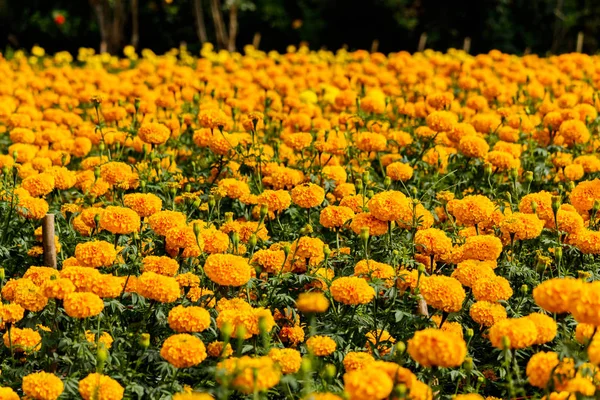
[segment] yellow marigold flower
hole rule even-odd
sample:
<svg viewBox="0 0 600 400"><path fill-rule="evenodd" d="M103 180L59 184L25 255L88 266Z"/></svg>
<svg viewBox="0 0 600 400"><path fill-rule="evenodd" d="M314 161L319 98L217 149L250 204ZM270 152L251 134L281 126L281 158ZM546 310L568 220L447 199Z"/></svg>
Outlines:
<svg viewBox="0 0 600 400"><path fill-rule="evenodd" d="M310 208L319 206L323 202L325 195L324 189L319 186L312 183L306 183L294 187L291 192L291 198L294 203L299 206L303 208Z"/></svg>
<svg viewBox="0 0 600 400"><path fill-rule="evenodd" d="M343 166L336 165L327 165L322 168L321 172L325 179L334 181L337 190L342 185L351 185L352 189L355 186L352 184L346 184L347 177L347 173Z"/></svg>
<svg viewBox="0 0 600 400"><path fill-rule="evenodd" d="M527 363L526 374L531 385L542 389L546 388L553 374L554 369L558 366L560 362L557 353L553 352L540 352L533 355Z"/></svg>
<svg viewBox="0 0 600 400"><path fill-rule="evenodd" d="M545 224L545 221L539 219L537 215L533 214L528 214L517 212L509 216L500 223L500 230L507 239L513 238L516 240L527 240L539 237Z"/></svg>
<svg viewBox="0 0 600 400"><path fill-rule="evenodd" d="M22 183L22 187L29 192L30 195L34 197L39 197L44 196L48 194L54 190L55 186L55 181L54 176L48 173L44 173L35 175L25 178Z"/></svg>
<svg viewBox="0 0 600 400"><path fill-rule="evenodd" d="M117 252L113 245L105 241L89 241L91 242L77 244L75 251L75 256L77 260L82 266L96 268L106 266L110 266L116 261Z"/></svg>
<svg viewBox="0 0 600 400"><path fill-rule="evenodd" d="M451 275L454 278L461 282L461 284L467 287L472 287L478 280L483 279L490 278L495 276L494 270L486 263L474 260L467 260L459 263Z"/></svg>
<svg viewBox="0 0 600 400"><path fill-rule="evenodd" d="M134 174L132 167L125 163L112 161L100 166L100 177L110 185L115 185L121 188L126 189L137 186L138 177L136 172Z"/></svg>
<svg viewBox="0 0 600 400"><path fill-rule="evenodd" d="M370 199L368 203L368 208L373 216L382 221L392 221L402 219L405 217L406 212L411 212L411 205L406 197L402 192L396 191L384 191L377 194ZM411 222L407 220L406 222Z"/></svg>
<svg viewBox="0 0 600 400"><path fill-rule="evenodd" d="M306 346L309 352L317 356L327 356L331 354L335 351L337 346L334 340L327 336L317 335L309 338L306 342Z"/></svg>
<svg viewBox="0 0 600 400"><path fill-rule="evenodd" d="M375 296L375 290L369 285L365 279L357 277L340 277L332 282L330 289L332 296L336 301L349 305L356 305L369 303Z"/></svg>
<svg viewBox="0 0 600 400"><path fill-rule="evenodd" d="M224 286L241 286L247 283L251 277L251 268L247 260L239 256L227 254L212 254L207 257L204 267L204 271L211 281Z"/></svg>
<svg viewBox="0 0 600 400"><path fill-rule="evenodd" d="M466 296L465 292L460 282L456 279L444 276L432 276L428 277L421 277L420 288L421 293L428 305L445 312L457 312L462 308L462 304Z"/></svg>
<svg viewBox="0 0 600 400"><path fill-rule="evenodd" d="M62 299L67 295L71 293L75 292L76 288L74 284L68 279L62 278L57 279L50 279L44 282L41 287L42 291L45 296L49 298Z"/></svg>
<svg viewBox="0 0 600 400"><path fill-rule="evenodd" d="M396 343L396 339L390 335L387 330L378 330L374 331L367 332L365 336L367 340L366 341L365 346L370 354L374 352L373 348L377 349L380 355L383 356L389 354L392 345Z"/></svg>
<svg viewBox="0 0 600 400"><path fill-rule="evenodd" d="M386 167L386 176L389 176L392 180L405 182L412 178L414 171L412 167L408 164L400 162L393 162Z"/></svg>
<svg viewBox="0 0 600 400"><path fill-rule="evenodd" d="M550 229L554 227L554 213L552 209L552 194L542 190L541 192L529 194L523 197L519 204L519 211L523 213L532 214L536 214L541 220L545 221L545 227ZM535 203L536 212L533 211L533 203Z"/></svg>
<svg viewBox="0 0 600 400"><path fill-rule="evenodd" d="M201 332L210 327L211 321L210 315L207 310L201 307L193 306L186 307L179 305L171 310L168 315L168 321L170 328L179 333L186 332L186 333Z"/></svg>
<svg viewBox="0 0 600 400"><path fill-rule="evenodd" d="M234 199L242 199L250 194L250 189L247 183L236 179L231 178L227 178L219 181L217 186L225 191L227 197Z"/></svg>
<svg viewBox="0 0 600 400"><path fill-rule="evenodd" d="M374 216L369 212L360 212L354 216L350 224L350 228L354 233L358 235L362 232L363 228L367 228L370 236L380 236L386 234L388 230L388 226L386 222L379 219Z"/></svg>
<svg viewBox="0 0 600 400"><path fill-rule="evenodd" d="M481 225L489 223L496 207L489 198L481 195L469 195L460 200L453 200L449 202L448 207L449 212L456 218L456 224L468 226Z"/></svg>
<svg viewBox="0 0 600 400"><path fill-rule="evenodd" d="M327 206L321 210L320 217L319 221L322 226L326 228L339 228L343 227L346 223L354 217L354 212L349 207L341 206Z"/></svg>
<svg viewBox="0 0 600 400"><path fill-rule="evenodd" d="M161 348L160 355L172 365L177 368L188 368L200 364L207 356L205 347L203 342L198 338L189 334L175 334L166 339Z"/></svg>
<svg viewBox="0 0 600 400"><path fill-rule="evenodd" d="M536 304L545 310L552 313L564 313L570 311L571 298L577 298L583 286L583 282L580 280L572 278L555 278L543 282L533 289L533 297Z"/></svg>
<svg viewBox="0 0 600 400"><path fill-rule="evenodd" d="M594 334L596 327L593 325L584 323L580 323L576 325L575 333L575 337L577 341L581 344L585 344L591 339Z"/></svg>
<svg viewBox="0 0 600 400"><path fill-rule="evenodd" d="M58 271L54 268L46 267L30 266L27 270L23 275L23 278L31 279L35 285L40 286L45 282L50 279L57 278L59 275Z"/></svg>
<svg viewBox="0 0 600 400"><path fill-rule="evenodd" d="M574 242L576 246L582 253L587 254L600 254L600 232L589 230L584 228L576 234Z"/></svg>
<svg viewBox="0 0 600 400"><path fill-rule="evenodd" d="M175 301L181 296L180 287L176 279L172 277L169 277L157 274L153 272L144 272L137 280L136 288L138 293L142 296L162 303L170 303Z"/></svg>
<svg viewBox="0 0 600 400"><path fill-rule="evenodd" d="M457 322L448 321L446 320L442 325L442 317L439 315L435 315L431 317L431 322L433 322L436 328L443 330L443 331L457 335L459 337L463 338L463 329L461 324Z"/></svg>
<svg viewBox="0 0 600 400"><path fill-rule="evenodd" d="M473 136L469 135L462 138L459 142L458 149L461 153L467 157L484 159L488 153L489 149L489 145L486 140L478 136Z"/></svg>
<svg viewBox="0 0 600 400"><path fill-rule="evenodd" d="M60 272L60 277L70 280L74 284L77 291L91 291L96 281L100 279L101 274L98 270L86 267L76 266L69 266L63 265L63 268Z"/></svg>
<svg viewBox="0 0 600 400"><path fill-rule="evenodd" d="M123 398L124 388L115 380L105 375L102 375L98 373L92 373L80 381L78 386L80 395L82 396L84 400L120 400Z"/></svg>
<svg viewBox="0 0 600 400"><path fill-rule="evenodd" d="M48 304L48 298L43 293L40 287L36 286L29 278L23 278L18 280L13 293L14 302L27 310L35 312L40 311Z"/></svg>
<svg viewBox="0 0 600 400"><path fill-rule="evenodd" d="M275 213L283 211L290 207L291 203L291 197L289 192L285 190L266 190L258 196L257 201L259 205L265 205L268 207L268 211Z"/></svg>
<svg viewBox="0 0 600 400"><path fill-rule="evenodd" d="M186 224L186 215L180 212L167 210L163 211L159 211L148 218L148 222L152 230L159 235L166 236L169 231L174 227L183 226Z"/></svg>
<svg viewBox="0 0 600 400"><path fill-rule="evenodd" d="M149 193L132 193L130 194L126 194L123 199L125 206L130 208L136 212L140 217L147 217L152 215L160 211L162 207L162 200L157 196L153 194Z"/></svg>
<svg viewBox="0 0 600 400"><path fill-rule="evenodd" d="M600 281L595 281L590 283L585 283L581 286L580 290L572 291L569 304L569 310L575 319L580 323L586 323L598 326L600 325Z"/></svg>
<svg viewBox="0 0 600 400"><path fill-rule="evenodd" d="M293 346L296 346L304 341L305 335L304 331L302 327L298 325L292 326L286 326L282 328L279 333L279 337L283 343L289 343Z"/></svg>
<svg viewBox="0 0 600 400"><path fill-rule="evenodd" d="M375 369L365 369L361 370L351 371L344 374L344 389L346 393L348 393L350 400L372 399L375 400L385 399L389 397L392 391L394 384L393 380L386 374L383 374L379 371Z"/></svg>
<svg viewBox="0 0 600 400"><path fill-rule="evenodd" d="M268 273L277 273L289 270L286 265L283 264L286 259L285 254L283 250L257 250L252 257L250 264L254 265L258 265L262 267L262 271Z"/></svg>
<svg viewBox="0 0 600 400"><path fill-rule="evenodd" d="M463 245L460 249L462 256L470 259L482 261L496 261L502 252L502 242L496 237L488 235L480 235L476 236L468 237Z"/></svg>
<svg viewBox="0 0 600 400"><path fill-rule="evenodd" d="M142 259L143 272L154 272L161 275L170 276L174 276L177 272L179 268L179 265L177 261L169 257L163 256L147 256Z"/></svg>
<svg viewBox="0 0 600 400"><path fill-rule="evenodd" d="M138 132L138 136L143 142L151 144L160 144L164 143L170 138L171 132L169 128L162 124L158 123L154 123L143 123Z"/></svg>
<svg viewBox="0 0 600 400"><path fill-rule="evenodd" d="M585 173L584 167L579 164L573 164L566 166L563 171L564 175L568 180L573 181L577 181L583 178L583 177Z"/></svg>
<svg viewBox="0 0 600 400"><path fill-rule="evenodd" d="M104 308L104 303L100 297L93 293L85 292L74 292L76 293L71 293L65 296L63 304L66 312L70 317L81 319L95 316L101 313Z"/></svg>
<svg viewBox="0 0 600 400"><path fill-rule="evenodd" d="M453 400L483 400L483 398L481 395L473 393L469 394L460 394L453 397Z"/></svg>
<svg viewBox="0 0 600 400"><path fill-rule="evenodd" d="M499 304L494 302L484 301L477 301L470 307L469 314L473 320L477 323L486 327L490 327L498 322L503 320L507 318L507 314L506 310L503 306Z"/></svg>
<svg viewBox="0 0 600 400"><path fill-rule="evenodd" d="M490 340L493 346L499 349L504 349L504 337L506 337L508 346L511 349L519 349L528 347L532 345L537 341L538 331L535 324L532 320L525 317L520 318L510 318L499 321L490 328L489 335Z"/></svg>
<svg viewBox="0 0 600 400"><path fill-rule="evenodd" d="M38 400L56 400L62 393L64 389L64 385L62 381L53 374L44 372L36 372L23 377L22 388L24 394L30 398Z"/></svg>
<svg viewBox="0 0 600 400"><path fill-rule="evenodd" d="M452 246L452 240L448 237L444 231L436 228L429 228L427 229L419 230L416 234L414 239L417 250L422 254L438 256L443 256L451 250Z"/></svg>
<svg viewBox="0 0 600 400"><path fill-rule="evenodd" d="M292 374L298 372L301 366L302 360L302 356L298 350L286 348L284 349L273 348L269 351L268 355L275 363L279 365L282 373L285 374Z"/></svg>
<svg viewBox="0 0 600 400"><path fill-rule="evenodd" d="M8 387L0 387L0 398L4 400L20 400L20 399L19 395L10 388Z"/></svg>
<svg viewBox="0 0 600 400"><path fill-rule="evenodd" d="M1 323L9 323L13 324L19 321L23 318L25 309L18 304L14 303L10 303L8 304L4 304L0 305L0 317Z"/></svg>
<svg viewBox="0 0 600 400"><path fill-rule="evenodd" d="M327 310L329 306L329 302L326 297L322 293L318 292L306 292L300 294L296 302L296 306L298 310L304 313L323 313Z"/></svg>
<svg viewBox="0 0 600 400"><path fill-rule="evenodd" d="M371 260L361 260L354 266L354 275L365 279L369 281L376 279L380 279L386 282L386 286L391 287L393 284L393 280L395 276L395 271L393 267L387 264L378 262Z"/></svg>
<svg viewBox="0 0 600 400"><path fill-rule="evenodd" d="M209 356L217 358L227 358L233 354L233 349L229 343L224 347L224 342L220 341L215 341L208 344L207 348L207 352Z"/></svg>
<svg viewBox="0 0 600 400"><path fill-rule="evenodd" d="M376 152L385 151L387 144L387 140L385 136L381 134L372 132L364 132L357 135L355 139L355 144L358 149L364 152Z"/></svg>
<svg viewBox="0 0 600 400"><path fill-rule="evenodd" d="M580 144L588 142L590 138L590 133L584 122L577 120L569 120L563 121L560 125L559 132L561 136L565 139L565 143L569 145L576 144Z"/></svg>
<svg viewBox="0 0 600 400"><path fill-rule="evenodd" d="M543 344L551 341L555 338L557 331L557 324L554 319L544 314L540 313L533 313L525 317L533 321L536 326L538 333L537 338L534 344Z"/></svg>
<svg viewBox="0 0 600 400"><path fill-rule="evenodd" d="M437 132L441 132L448 131L452 130L454 126L458 121L456 114L448 111L435 111L428 115L426 119L427 126L431 129Z"/></svg>
<svg viewBox="0 0 600 400"><path fill-rule="evenodd" d="M114 234L128 234L139 231L141 222L140 217L134 210L128 208L112 206L108 206L102 214L100 220L100 227Z"/></svg>
<svg viewBox="0 0 600 400"><path fill-rule="evenodd" d="M343 365L346 372L363 369L375 361L375 360L371 354L364 352L348 352L345 356L343 360Z"/></svg>
<svg viewBox="0 0 600 400"><path fill-rule="evenodd" d="M3 336L4 345L9 348L12 341L12 351L17 352L21 352L28 354L39 351L41 348L42 339L39 333L29 328L19 329L20 328L10 327L10 337L7 331Z"/></svg>
<svg viewBox="0 0 600 400"><path fill-rule="evenodd" d="M112 346L113 341L114 341L111 335L107 332L102 332L98 338L98 340L96 340L96 333L98 332L93 332L89 330L85 332L85 337L87 342L91 343L96 344L96 342L100 343L104 345L106 349L110 349Z"/></svg>
<svg viewBox="0 0 600 400"><path fill-rule="evenodd" d="M480 279L472 286L473 295L477 301L485 301L496 302L502 300L508 300L513 295L513 291L508 280L503 277L497 276L492 276L492 277Z"/></svg>
<svg viewBox="0 0 600 400"><path fill-rule="evenodd" d="M467 346L463 339L458 337L454 334L437 329L432 328L428 328L416 332L413 337L408 342L408 352L411 358L420 364L425 367L456 367L461 365L467 353Z"/></svg>
<svg viewBox="0 0 600 400"><path fill-rule="evenodd" d="M256 390L260 392L265 391L277 385L281 377L281 372L277 364L269 356L259 357L255 357L243 356L239 358L230 358L217 364L217 381L222 381L222 377L226 376L232 378L231 384L237 390L245 394L249 394Z"/></svg>
<svg viewBox="0 0 600 400"><path fill-rule="evenodd" d="M570 393L579 394L585 396L590 397L594 395L596 391L596 386L592 380L584 377L575 377L575 378L568 380L563 390Z"/></svg>
<svg viewBox="0 0 600 400"><path fill-rule="evenodd" d="M20 215L28 219L32 219L37 220L41 219L48 213L49 209L49 205L44 199L28 196L26 197L19 197L18 207L18 211Z"/></svg>

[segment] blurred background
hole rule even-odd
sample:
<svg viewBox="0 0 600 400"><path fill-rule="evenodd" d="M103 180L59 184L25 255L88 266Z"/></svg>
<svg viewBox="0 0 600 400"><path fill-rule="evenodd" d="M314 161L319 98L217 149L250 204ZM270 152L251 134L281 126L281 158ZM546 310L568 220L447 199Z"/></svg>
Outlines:
<svg viewBox="0 0 600 400"><path fill-rule="evenodd" d="M405 50L412 52L424 47L443 51L449 48L467 48L473 55L495 49L515 54L533 53L542 54L570 52L579 48L586 53L597 53L600 43L600 0L490 0L468 1L412 0L0 0L0 50L11 48L30 48L37 43L51 53L64 50L75 53L79 47L89 47L117 54L127 45L150 49L159 54L185 42L190 51L198 51L206 40L221 49L240 50L244 45L254 43L261 49L285 51L287 45L307 42L312 49L337 49L344 46L351 50L362 49L386 52Z"/></svg>

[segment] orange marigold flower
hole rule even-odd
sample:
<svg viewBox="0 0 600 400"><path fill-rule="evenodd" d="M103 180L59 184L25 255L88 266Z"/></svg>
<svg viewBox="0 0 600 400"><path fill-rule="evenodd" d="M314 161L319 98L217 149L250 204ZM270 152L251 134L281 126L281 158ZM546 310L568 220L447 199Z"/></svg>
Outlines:
<svg viewBox="0 0 600 400"><path fill-rule="evenodd" d="M91 373L86 377L79 381L78 389L80 394L84 400L118 400L122 399L124 392L124 388L115 380L108 376L97 373Z"/></svg>
<svg viewBox="0 0 600 400"><path fill-rule="evenodd" d="M220 285L227 286L241 286L247 283L251 277L251 268L247 260L239 256L227 254L212 254L207 257L204 267L204 271L209 278L214 282Z"/></svg>
<svg viewBox="0 0 600 400"><path fill-rule="evenodd" d="M9 349L12 343L12 351L28 354L39 351L41 348L42 339L39 333L29 328L20 329L15 327L10 327L10 335L7 331L3 336L4 345Z"/></svg>
<svg viewBox="0 0 600 400"><path fill-rule="evenodd" d="M149 193L133 193L131 194L126 194L123 199L125 206L130 208L136 212L140 217L147 217L152 215L160 211L162 207L162 200L157 196L153 194Z"/></svg>
<svg viewBox="0 0 600 400"><path fill-rule="evenodd" d="M306 346L309 352L317 356L327 356L333 353L336 349L336 344L334 340L327 336L316 335L309 338L306 342Z"/></svg>
<svg viewBox="0 0 600 400"><path fill-rule="evenodd" d="M349 305L356 305L369 303L374 298L375 294L374 289L370 286L365 279L354 277L342 277L333 281L330 288L332 296L337 301Z"/></svg>
<svg viewBox="0 0 600 400"><path fill-rule="evenodd" d="M160 144L164 143L170 138L171 132L169 128L164 125L160 123L155 123L152 122L148 123L143 123L138 132L138 136L143 142L151 144Z"/></svg>
<svg viewBox="0 0 600 400"><path fill-rule="evenodd" d="M207 357L205 345L200 339L192 335L183 333L184 334L179 334L173 335L166 339L161 348L160 355L172 365L177 368L188 368L199 364Z"/></svg>
<svg viewBox="0 0 600 400"><path fill-rule="evenodd" d="M537 338L534 344L542 344L547 343L551 341L555 338L557 331L557 324L554 319L544 314L540 313L533 313L525 317L533 321L536 326L538 333Z"/></svg>
<svg viewBox="0 0 600 400"><path fill-rule="evenodd" d="M413 337L408 342L408 352L411 358L420 364L425 367L456 367L461 365L467 353L467 347L465 341L454 334L437 329L432 328L428 328L416 332Z"/></svg>
<svg viewBox="0 0 600 400"><path fill-rule="evenodd" d="M291 197L293 202L299 206L303 208L310 208L319 206L323 202L325 195L324 189L319 186L312 183L307 183L294 187L291 192Z"/></svg>
<svg viewBox="0 0 600 400"><path fill-rule="evenodd" d="M350 229L357 235L361 233L364 228L368 229L369 235L372 236L380 236L386 234L388 230L388 226L386 222L379 219L374 216L369 212L362 212L355 215L350 224Z"/></svg>
<svg viewBox="0 0 600 400"><path fill-rule="evenodd" d="M533 289L533 297L536 304L545 310L552 313L565 313L570 310L571 298L577 298L583 286L583 282L581 280L567 277L569 278L557 278L546 280Z"/></svg>
<svg viewBox="0 0 600 400"><path fill-rule="evenodd" d="M375 360L371 354L364 352L350 352L345 355L343 361L343 365L346 372L363 369L364 368L375 361Z"/></svg>
<svg viewBox="0 0 600 400"><path fill-rule="evenodd" d="M513 291L508 280L500 276L492 276L492 277L480 279L472 286L473 295L477 301L487 301L496 302L502 300L508 300L513 295Z"/></svg>
<svg viewBox="0 0 600 400"><path fill-rule="evenodd" d="M301 293L296 301L296 306L298 310L304 313L323 313L328 310L329 305L329 301L322 293L318 292L304 292L306 293Z"/></svg>
<svg viewBox="0 0 600 400"><path fill-rule="evenodd" d="M386 167L386 175L390 177L392 180L405 182L412 178L414 171L412 167L408 164L401 162L393 162Z"/></svg>
<svg viewBox="0 0 600 400"><path fill-rule="evenodd" d="M348 395L350 400L371 399L376 400L387 399L390 395L394 386L394 382L387 374L383 374L376 369L371 369L370 368L346 372L344 375L344 390Z"/></svg>
<svg viewBox="0 0 600 400"><path fill-rule="evenodd" d="M92 241L78 244L75 249L75 256L78 262L83 266L95 268L112 265L115 261L117 256L117 252L113 245L105 241Z"/></svg>
<svg viewBox="0 0 600 400"><path fill-rule="evenodd" d="M456 114L448 111L435 111L428 115L426 119L427 126L434 131L439 132L450 131L458 121Z"/></svg>
<svg viewBox="0 0 600 400"><path fill-rule="evenodd" d="M428 277L421 277L420 288L421 293L428 305L445 312L457 312L462 308L462 304L466 296L465 292L460 282L454 278L443 276L432 276Z"/></svg>
<svg viewBox="0 0 600 400"><path fill-rule="evenodd" d="M100 220L100 227L114 234L128 234L139 231L141 222L140 217L134 210L124 207L108 206L102 214Z"/></svg>
<svg viewBox="0 0 600 400"><path fill-rule="evenodd" d="M354 217L354 212L349 207L341 206L328 206L321 210L319 221L324 228L340 228L346 224L350 220Z"/></svg>
<svg viewBox="0 0 600 400"><path fill-rule="evenodd" d="M478 136L469 135L462 138L459 143L458 149L462 154L468 157L475 158L485 158L488 153L489 149L489 145L486 140Z"/></svg>
<svg viewBox="0 0 600 400"><path fill-rule="evenodd" d="M538 331L535 324L532 320L525 317L520 318L510 318L499 321L490 328L489 335L490 340L493 346L499 349L503 349L505 344L511 349L520 349L528 347L532 345L536 342L538 335Z"/></svg>
<svg viewBox="0 0 600 400"><path fill-rule="evenodd" d="M269 351L268 356L277 364L278 364L283 374L292 374L298 372L301 366L302 361L302 357L299 351L292 349L287 348L283 349L273 348Z"/></svg>
<svg viewBox="0 0 600 400"><path fill-rule="evenodd" d="M259 392L265 391L277 385L281 377L281 372L278 364L271 358L267 356L256 357L243 356L239 358L229 358L217 364L217 381L221 381L221 377L234 377L230 384L237 390L245 394L250 394L255 390Z"/></svg>
<svg viewBox="0 0 600 400"><path fill-rule="evenodd" d="M147 256L142 259L143 272L155 272L155 273L167 276L174 276L177 272L179 268L179 265L177 261L169 257L163 256Z"/></svg>
<svg viewBox="0 0 600 400"><path fill-rule="evenodd" d="M175 301L181 296L180 287L176 279L171 277L160 275L153 272L144 272L137 280L136 289L139 294L144 297L163 303L170 303Z"/></svg>
<svg viewBox="0 0 600 400"><path fill-rule="evenodd" d="M168 321L170 328L179 333L186 332L186 333L197 332L201 332L207 329L211 323L210 315L207 310L201 307L194 306L186 307L179 305L171 310L168 315Z"/></svg>
<svg viewBox="0 0 600 400"><path fill-rule="evenodd" d="M23 393L30 398L38 400L56 400L62 393L64 389L64 385L60 378L59 378L53 374L45 372L36 372L23 377L22 387L23 389Z"/></svg>
<svg viewBox="0 0 600 400"><path fill-rule="evenodd" d="M66 312L70 317L81 319L95 316L101 313L104 308L104 303L100 297L94 293L84 292L74 292L76 293L71 293L65 296L63 304Z"/></svg>
<svg viewBox="0 0 600 400"><path fill-rule="evenodd" d="M507 314L506 310L503 306L499 304L494 302L484 301L477 301L470 307L469 314L473 320L477 323L486 327L490 327L498 322L507 318Z"/></svg>

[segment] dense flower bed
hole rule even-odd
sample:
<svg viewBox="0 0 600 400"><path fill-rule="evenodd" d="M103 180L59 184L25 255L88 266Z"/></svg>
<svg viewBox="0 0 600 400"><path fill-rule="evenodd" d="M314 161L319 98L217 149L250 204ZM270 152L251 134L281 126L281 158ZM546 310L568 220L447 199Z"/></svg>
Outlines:
<svg viewBox="0 0 600 400"><path fill-rule="evenodd" d="M64 52L49 57L39 48L0 61L0 159L1 351L0 399L198 399L398 399L593 398L600 381L600 340L595 334L600 323L599 230L600 191L599 118L600 58L576 53L548 58L511 56L496 51L474 57L458 51L421 53L311 52L304 48L281 54L246 49L245 54L215 53L207 46L198 58L181 49L159 57L147 50L121 59L82 50L76 60ZM58 267L44 266L42 218L55 214Z"/></svg>

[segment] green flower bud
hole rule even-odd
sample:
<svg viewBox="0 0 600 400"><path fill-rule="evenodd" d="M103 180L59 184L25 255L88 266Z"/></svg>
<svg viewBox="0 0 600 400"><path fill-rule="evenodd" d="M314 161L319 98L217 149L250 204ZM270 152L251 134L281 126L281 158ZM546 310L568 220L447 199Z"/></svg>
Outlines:
<svg viewBox="0 0 600 400"><path fill-rule="evenodd" d="M108 352L104 343L99 342L101 343L98 343L97 354L97 359L102 363L106 361L108 357Z"/></svg>
<svg viewBox="0 0 600 400"><path fill-rule="evenodd" d="M301 370L303 373L307 373L311 371L312 369L312 364L311 360L307 357L304 357L302 360L301 366Z"/></svg>
<svg viewBox="0 0 600 400"><path fill-rule="evenodd" d="M142 333L140 336L138 343L143 348L148 348L150 344L150 334L146 333Z"/></svg>
<svg viewBox="0 0 600 400"><path fill-rule="evenodd" d="M391 178L388 176L386 176L384 180L384 186L386 189L390 187L392 182Z"/></svg>
<svg viewBox="0 0 600 400"><path fill-rule="evenodd" d="M362 179L356 179L355 182L355 186L357 190L357 191L361 191L363 188L363 183Z"/></svg>
<svg viewBox="0 0 600 400"><path fill-rule="evenodd" d="M468 328L466 331L465 337L466 335L467 339L472 337L474 336L474 332L472 328Z"/></svg>
<svg viewBox="0 0 600 400"><path fill-rule="evenodd" d="M534 176L532 171L526 171L524 174L524 182L528 184L532 182Z"/></svg>
<svg viewBox="0 0 600 400"><path fill-rule="evenodd" d="M5 270L4 268L0 268L0 281L4 280L6 275L5 274Z"/></svg>
<svg viewBox="0 0 600 400"><path fill-rule="evenodd" d="M335 365L331 364L327 364L325 367L325 371L324 369L326 379L334 379L337 373L337 369L336 369Z"/></svg>
<svg viewBox="0 0 600 400"><path fill-rule="evenodd" d="M257 236L254 234L252 234L248 240L248 245L249 243L250 248L254 248L256 246L257 242Z"/></svg>
<svg viewBox="0 0 600 400"><path fill-rule="evenodd" d="M503 349L510 349L510 345L511 345L510 339L506 336L503 336L502 339L502 345Z"/></svg>
<svg viewBox="0 0 600 400"><path fill-rule="evenodd" d="M488 176L492 175L493 171L492 165L488 163L486 163L484 167L484 173L487 177Z"/></svg>
<svg viewBox="0 0 600 400"><path fill-rule="evenodd" d="M526 295L527 294L529 290L528 285L524 284L523 284L520 289L521 293L524 295Z"/></svg>
<svg viewBox="0 0 600 400"><path fill-rule="evenodd" d="M370 235L369 228L367 227L363 227L362 229L361 227L360 238L361 240L365 242L367 242L369 239Z"/></svg>

